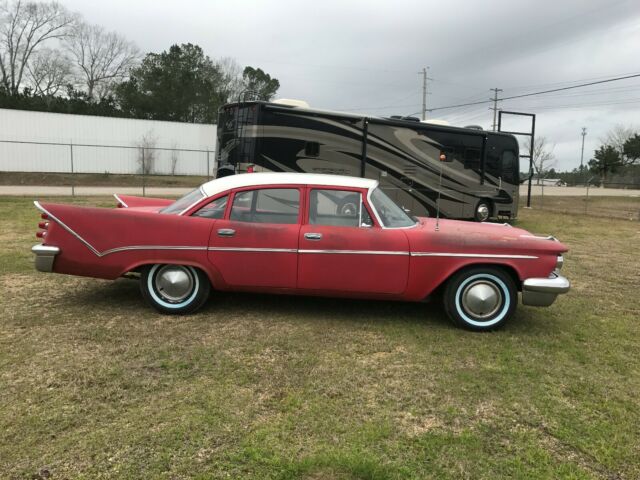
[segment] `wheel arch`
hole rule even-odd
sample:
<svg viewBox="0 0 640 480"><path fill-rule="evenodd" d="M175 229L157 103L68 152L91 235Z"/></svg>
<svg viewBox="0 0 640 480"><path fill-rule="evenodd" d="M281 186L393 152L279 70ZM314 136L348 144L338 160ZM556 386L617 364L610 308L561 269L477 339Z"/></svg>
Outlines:
<svg viewBox="0 0 640 480"><path fill-rule="evenodd" d="M201 262L183 259L160 259L148 260L149 259L136 262L132 264L121 272L120 277L130 272L140 272L145 267L150 267L157 264L169 265L167 264L176 265L183 265L195 267L203 272L208 278L212 288L215 288L219 283L219 274L215 268L211 265L205 265Z"/></svg>
<svg viewBox="0 0 640 480"><path fill-rule="evenodd" d="M495 262L483 262L467 263L451 270L446 276L433 290L428 296L436 295L441 293L451 279L460 272L476 268L486 267L495 268L501 270L510 276L516 286L518 291L521 291L522 285L521 277L517 269L511 264Z"/></svg>

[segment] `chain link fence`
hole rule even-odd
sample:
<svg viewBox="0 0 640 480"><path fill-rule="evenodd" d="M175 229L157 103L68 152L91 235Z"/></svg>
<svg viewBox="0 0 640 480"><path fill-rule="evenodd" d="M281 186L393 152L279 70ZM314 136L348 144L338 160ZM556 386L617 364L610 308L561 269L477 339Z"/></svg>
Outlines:
<svg viewBox="0 0 640 480"><path fill-rule="evenodd" d="M146 196L148 188L192 188L216 176L215 150L181 147L171 148L142 145L118 145L7 140L0 140L0 186L45 186L51 188L64 187L74 196L79 190L86 194L91 188L110 187L134 188Z"/></svg>
<svg viewBox="0 0 640 480"><path fill-rule="evenodd" d="M536 185L532 186L531 208L540 210L577 215L586 215L596 217L625 219L635 221L640 221L640 188L634 183L607 183L606 187L596 187L589 184L578 186L554 186ZM526 205L526 196L521 196L521 209ZM526 194L526 188L521 188L521 193Z"/></svg>

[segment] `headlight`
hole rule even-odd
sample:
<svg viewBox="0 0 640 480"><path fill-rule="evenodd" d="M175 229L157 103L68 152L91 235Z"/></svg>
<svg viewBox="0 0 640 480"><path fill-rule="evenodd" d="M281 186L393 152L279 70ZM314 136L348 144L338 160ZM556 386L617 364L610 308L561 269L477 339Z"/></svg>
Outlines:
<svg viewBox="0 0 640 480"><path fill-rule="evenodd" d="M557 270L561 270L563 266L564 262L564 260L563 255L558 255L557 257L556 268Z"/></svg>

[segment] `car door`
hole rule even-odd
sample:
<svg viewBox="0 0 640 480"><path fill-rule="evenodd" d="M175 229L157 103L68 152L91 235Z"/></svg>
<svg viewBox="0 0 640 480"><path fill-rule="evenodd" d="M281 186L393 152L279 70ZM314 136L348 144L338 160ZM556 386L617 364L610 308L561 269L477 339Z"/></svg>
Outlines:
<svg viewBox="0 0 640 480"><path fill-rule="evenodd" d="M209 259L216 267L228 285L237 287L295 288L297 272L297 253L301 214L301 189L297 187L282 187L278 186L247 189L234 192L225 218L216 221L210 236L208 252Z"/></svg>
<svg viewBox="0 0 640 480"><path fill-rule="evenodd" d="M401 294L406 288L409 264L409 249L407 237L401 229L384 229L374 223L370 213L363 201L365 191L326 187L309 187L307 194L308 211L305 216L305 222L300 229L298 271L298 288L306 291L388 294Z"/></svg>

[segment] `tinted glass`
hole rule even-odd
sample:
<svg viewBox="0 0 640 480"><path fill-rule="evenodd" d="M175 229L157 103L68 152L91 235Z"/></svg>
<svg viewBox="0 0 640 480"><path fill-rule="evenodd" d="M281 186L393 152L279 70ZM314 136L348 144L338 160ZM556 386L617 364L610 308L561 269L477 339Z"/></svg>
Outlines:
<svg viewBox="0 0 640 480"><path fill-rule="evenodd" d="M262 189L240 192L235 195L231 212L230 219L237 221L259 223L294 224L298 223L299 202L299 191L296 189Z"/></svg>
<svg viewBox="0 0 640 480"><path fill-rule="evenodd" d="M358 192L335 190L313 189L310 194L309 217L309 223L319 225L359 227L363 225L372 226L373 224L367 211L362 202L361 194Z"/></svg>
<svg viewBox="0 0 640 480"><path fill-rule="evenodd" d="M213 201L204 206L193 214L192 216L214 219L219 219L223 218L227 204L228 196L224 196Z"/></svg>
<svg viewBox="0 0 640 480"><path fill-rule="evenodd" d="M487 145L487 152L485 168L485 174L495 178L496 179L500 178L505 182L517 184L519 168L518 153L517 142L513 138L495 135L489 137Z"/></svg>

